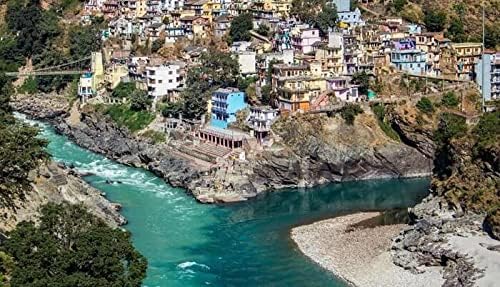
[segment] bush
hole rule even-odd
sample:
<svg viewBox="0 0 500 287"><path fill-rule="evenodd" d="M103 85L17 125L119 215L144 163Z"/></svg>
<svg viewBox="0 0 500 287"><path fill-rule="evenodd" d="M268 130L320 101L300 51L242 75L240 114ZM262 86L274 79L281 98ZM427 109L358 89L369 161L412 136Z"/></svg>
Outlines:
<svg viewBox="0 0 500 287"><path fill-rule="evenodd" d="M434 111L434 107L432 103L428 98L424 97L423 98L419 100L416 106L422 112L428 114L432 114Z"/></svg>
<svg viewBox="0 0 500 287"><path fill-rule="evenodd" d="M467 127L466 123L465 118L454 114L448 113L442 113L438 126L438 128L435 133L435 141L439 144L445 144L449 143L451 139L458 138L464 136L467 132Z"/></svg>
<svg viewBox="0 0 500 287"><path fill-rule="evenodd" d="M131 82L120 82L115 88L112 92L112 97L117 98L129 98L131 94L135 91L136 91L136 87L135 83Z"/></svg>
<svg viewBox="0 0 500 287"><path fill-rule="evenodd" d="M151 107L152 101L147 94L146 91L138 90L136 90L131 96L131 104L130 106L131 110L136 111L145 111L149 109Z"/></svg>
<svg viewBox="0 0 500 287"><path fill-rule="evenodd" d="M152 140L154 144L162 143L166 141L166 135L163 133L158 131L152 130L148 130L141 135Z"/></svg>
<svg viewBox="0 0 500 287"><path fill-rule="evenodd" d="M392 127L385 119L385 109L384 105L379 104L375 104L377 105L372 106L372 110L374 113L377 119L379 126L386 135L390 138L397 141L400 141L400 138L398 134Z"/></svg>
<svg viewBox="0 0 500 287"><path fill-rule="evenodd" d="M363 113L363 109L357 104L347 104L340 112L342 117L348 125L353 125L355 120L356 116Z"/></svg>
<svg viewBox="0 0 500 287"><path fill-rule="evenodd" d="M154 120L155 116L147 111L135 111L131 109L128 105L112 105L106 112L119 126L123 126L127 128L132 132L144 129L146 127Z"/></svg>
<svg viewBox="0 0 500 287"><path fill-rule="evenodd" d="M456 93L449 91L451 92L448 92L442 97L441 104L446 107L451 108L457 107L459 103L459 101L455 94Z"/></svg>
<svg viewBox="0 0 500 287"><path fill-rule="evenodd" d="M500 111L494 111L496 112L484 113L480 118L479 122L476 126L473 131L477 138L477 143L480 148L482 148L499 143L500 131Z"/></svg>
<svg viewBox="0 0 500 287"><path fill-rule="evenodd" d="M26 78L19 90L20 93L31 94L35 94L38 90L38 85L36 80L32 77L27 77L29 78Z"/></svg>

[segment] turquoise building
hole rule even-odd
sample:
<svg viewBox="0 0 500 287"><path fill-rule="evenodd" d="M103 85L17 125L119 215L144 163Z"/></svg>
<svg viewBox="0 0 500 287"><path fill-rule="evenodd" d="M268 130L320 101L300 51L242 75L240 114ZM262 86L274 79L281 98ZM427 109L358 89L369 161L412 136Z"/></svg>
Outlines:
<svg viewBox="0 0 500 287"><path fill-rule="evenodd" d="M210 125L216 127L224 129L228 127L228 124L236 121L236 112L245 108L246 108L247 104L245 102L245 93L240 91L236 88L221 88L213 92L211 102L211 111L212 113Z"/></svg>

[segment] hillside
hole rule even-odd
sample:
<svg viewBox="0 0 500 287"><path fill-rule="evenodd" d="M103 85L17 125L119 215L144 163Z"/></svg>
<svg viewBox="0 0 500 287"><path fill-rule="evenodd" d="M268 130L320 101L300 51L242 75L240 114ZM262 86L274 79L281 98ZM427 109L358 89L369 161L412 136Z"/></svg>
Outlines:
<svg viewBox="0 0 500 287"><path fill-rule="evenodd" d="M365 5L370 9L384 16L400 16L410 22L426 24L426 13L434 13L433 16L441 12L446 16L445 31L452 40L471 41L481 41L482 33L482 6L481 2L484 2L487 36L498 45L498 39L500 36L500 0L490 0L486 1L470 0L460 0L456 1L448 0L399 0L387 1L377 0ZM456 32L463 32L463 37L456 37ZM434 19L437 17L429 17Z"/></svg>

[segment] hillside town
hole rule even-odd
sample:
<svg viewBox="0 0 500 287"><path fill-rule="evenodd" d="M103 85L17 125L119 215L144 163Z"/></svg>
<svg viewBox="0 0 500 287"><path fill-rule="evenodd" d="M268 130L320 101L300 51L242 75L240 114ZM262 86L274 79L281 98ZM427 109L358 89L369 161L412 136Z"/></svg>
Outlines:
<svg viewBox="0 0 500 287"><path fill-rule="evenodd" d="M260 148L273 145L271 125L280 115L292 113L307 113L336 112L348 103L391 102L426 94L439 93L465 85L473 85L482 92L485 107L500 96L500 53L492 50L483 50L483 43L455 43L445 37L444 32L428 32L425 27L404 21L398 17L373 18L368 12L362 13L359 7L351 7L351 0L334 0L327 5L334 7L330 25L319 27L291 17L292 1L214 1L88 0L84 7L83 23L91 22L96 17L105 17L109 26L102 31L104 50L92 54L92 70L80 78L78 92L82 103L92 102L117 103L110 95L117 86L129 83L146 92L151 102L150 110L163 115L151 125L156 131L169 134L173 131L181 131L193 136L192 146L183 142L177 146L180 153L211 163L237 154L244 159L244 153L233 153L243 147ZM200 58L214 49L227 54L238 63L238 84L214 86L206 97L206 115L186 118L180 113L164 108L187 104L184 95L189 71L202 65ZM242 35L231 35L231 25L243 25L245 17L251 19L250 27L243 28Z"/></svg>

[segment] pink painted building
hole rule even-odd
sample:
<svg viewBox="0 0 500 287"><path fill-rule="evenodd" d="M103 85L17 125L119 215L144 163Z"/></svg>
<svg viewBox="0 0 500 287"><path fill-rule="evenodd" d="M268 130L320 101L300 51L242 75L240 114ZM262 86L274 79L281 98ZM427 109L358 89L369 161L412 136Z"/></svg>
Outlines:
<svg viewBox="0 0 500 287"><path fill-rule="evenodd" d="M300 51L305 54L310 53L314 51L313 45L317 42L321 42L321 38L319 34L319 30L314 28L304 28L306 29L301 29L292 34L292 45L294 49Z"/></svg>

